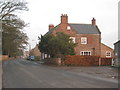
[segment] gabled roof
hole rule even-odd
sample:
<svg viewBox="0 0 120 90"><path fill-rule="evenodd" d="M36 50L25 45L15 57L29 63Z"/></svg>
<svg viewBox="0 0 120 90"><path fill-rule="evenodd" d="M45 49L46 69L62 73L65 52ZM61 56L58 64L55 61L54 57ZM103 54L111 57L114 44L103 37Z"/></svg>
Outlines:
<svg viewBox="0 0 120 90"><path fill-rule="evenodd" d="M70 24L71 27L79 34L101 34L101 33L97 26L96 25L88 24Z"/></svg>
<svg viewBox="0 0 120 90"><path fill-rule="evenodd" d="M105 47L106 47L112 50L114 50L112 48L102 43L101 44L101 49L103 45Z"/></svg>
<svg viewBox="0 0 120 90"><path fill-rule="evenodd" d="M79 34L101 34L100 30L98 29L97 25L87 24L70 24L71 27ZM47 32L45 35L51 34L59 25L56 26Z"/></svg>
<svg viewBox="0 0 120 90"><path fill-rule="evenodd" d="M48 31L45 35L51 34L59 25L56 26Z"/></svg>

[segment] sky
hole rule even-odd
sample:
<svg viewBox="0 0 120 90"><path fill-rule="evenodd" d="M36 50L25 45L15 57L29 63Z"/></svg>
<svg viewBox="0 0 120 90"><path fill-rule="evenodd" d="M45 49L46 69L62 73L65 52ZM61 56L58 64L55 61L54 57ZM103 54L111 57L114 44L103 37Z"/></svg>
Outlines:
<svg viewBox="0 0 120 90"><path fill-rule="evenodd" d="M103 43L111 47L111 48L115 48L113 44L117 41L118 41L118 4L119 0L26 0L27 3L28 1L28 5L29 11L21 13L20 16L26 23L30 23L29 24L25 29L24 27L24 32L27 33L28 37L29 37L29 41L31 48L35 47L36 43L38 43L38 36L43 35L48 32L48 25L50 24L54 24L54 26L58 25L60 22L60 18L61 14L67 14L68 16L68 22L71 23L80 23L91 24L91 21L93 17L96 19L96 23L101 32L102 42Z"/></svg>

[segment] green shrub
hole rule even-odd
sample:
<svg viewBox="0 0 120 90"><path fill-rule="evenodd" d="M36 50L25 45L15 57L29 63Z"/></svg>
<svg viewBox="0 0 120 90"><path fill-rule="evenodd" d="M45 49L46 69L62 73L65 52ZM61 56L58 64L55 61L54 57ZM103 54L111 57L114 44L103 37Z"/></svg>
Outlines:
<svg viewBox="0 0 120 90"><path fill-rule="evenodd" d="M40 56L35 56L35 60L37 61L41 60Z"/></svg>

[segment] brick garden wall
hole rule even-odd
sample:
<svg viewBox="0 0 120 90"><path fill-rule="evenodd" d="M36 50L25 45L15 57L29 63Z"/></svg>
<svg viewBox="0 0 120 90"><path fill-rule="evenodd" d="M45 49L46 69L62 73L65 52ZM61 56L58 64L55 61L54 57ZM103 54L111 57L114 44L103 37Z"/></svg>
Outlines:
<svg viewBox="0 0 120 90"><path fill-rule="evenodd" d="M98 66L99 64L99 57L95 56L85 56L75 55L73 56L66 56L65 59L64 64L67 65L81 66Z"/></svg>
<svg viewBox="0 0 120 90"><path fill-rule="evenodd" d="M104 66L108 65L112 65L112 58L101 58L101 65Z"/></svg>
<svg viewBox="0 0 120 90"><path fill-rule="evenodd" d="M44 59L44 64L53 65L61 65L61 58L46 58L48 59Z"/></svg>
<svg viewBox="0 0 120 90"><path fill-rule="evenodd" d="M60 65L75 66L100 66L98 65L103 66L107 66L112 64L112 58L101 58L97 56L83 56L77 55L69 56L71 55L66 55L64 60L61 60L61 58L54 58L44 59L44 63L50 65Z"/></svg>
<svg viewBox="0 0 120 90"><path fill-rule="evenodd" d="M68 55L65 57L65 59L63 63L66 65L80 66L99 66L100 63L101 66L110 65L112 64L112 58L101 58L97 56L84 56L76 55L72 56ZM101 63L98 62L100 62L101 59Z"/></svg>

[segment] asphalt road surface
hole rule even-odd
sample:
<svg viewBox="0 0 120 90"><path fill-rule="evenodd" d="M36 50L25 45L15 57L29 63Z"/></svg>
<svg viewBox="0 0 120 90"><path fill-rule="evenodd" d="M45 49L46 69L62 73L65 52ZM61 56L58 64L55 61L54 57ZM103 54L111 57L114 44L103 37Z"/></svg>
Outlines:
<svg viewBox="0 0 120 90"><path fill-rule="evenodd" d="M3 62L3 88L118 88L118 84L117 81L113 80L99 78L85 74L79 73L68 71L66 71L62 69L50 67L51 66L42 65L32 61L22 60L8 60Z"/></svg>

